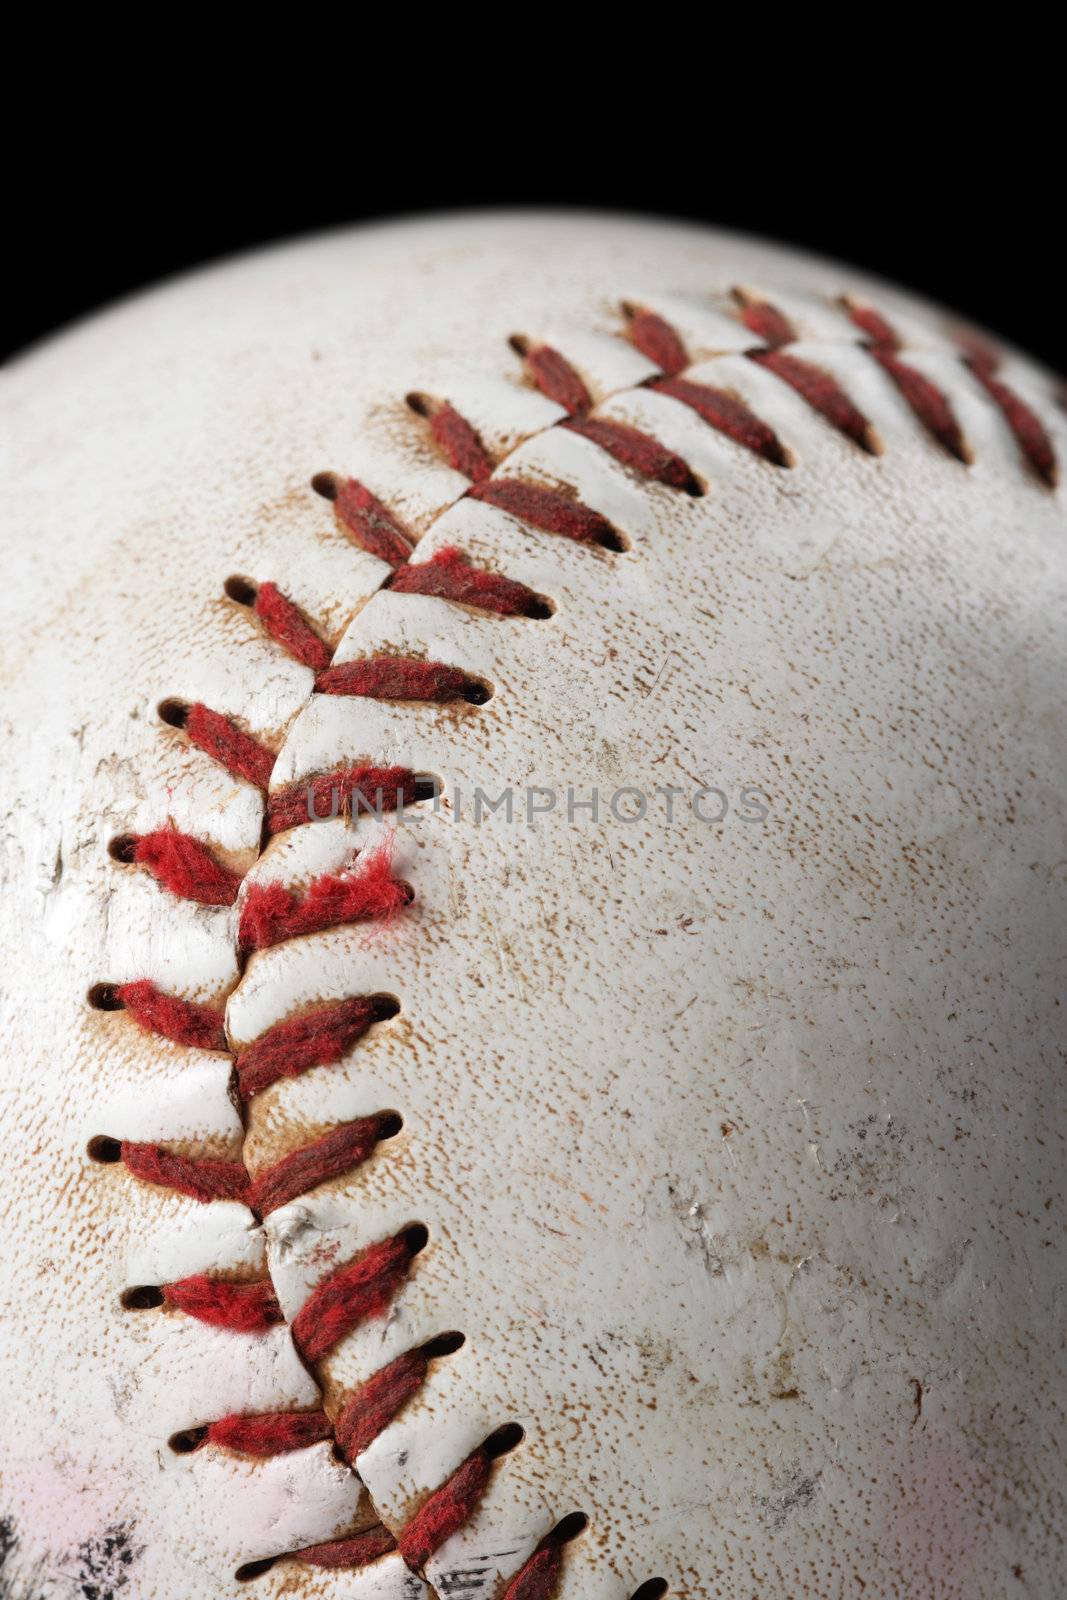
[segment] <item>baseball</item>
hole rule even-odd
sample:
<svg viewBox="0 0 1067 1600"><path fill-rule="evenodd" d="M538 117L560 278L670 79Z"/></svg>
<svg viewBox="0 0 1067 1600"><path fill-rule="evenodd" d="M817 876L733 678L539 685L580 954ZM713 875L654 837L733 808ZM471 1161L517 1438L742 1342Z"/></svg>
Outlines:
<svg viewBox="0 0 1067 1600"><path fill-rule="evenodd" d="M4 381L3 956L0 1596L22 1600L1057 1600L1064 1570L1064 975L1067 416L1052 376L943 311L848 268L737 235L622 216L459 214L324 235L188 276L92 319L11 365Z"/></svg>

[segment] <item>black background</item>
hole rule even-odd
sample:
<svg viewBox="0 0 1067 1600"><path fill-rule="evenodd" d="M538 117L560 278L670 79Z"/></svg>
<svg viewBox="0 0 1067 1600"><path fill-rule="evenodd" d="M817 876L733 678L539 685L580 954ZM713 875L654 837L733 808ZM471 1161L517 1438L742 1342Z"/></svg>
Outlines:
<svg viewBox="0 0 1067 1600"><path fill-rule="evenodd" d="M117 91L62 92L59 139L23 137L10 184L15 226L4 306L4 351L16 350L109 302L191 267L271 240L376 217L462 206L562 205L660 213L763 234L859 265L927 294L1028 349L1061 372L1067 367L1059 218L1062 140L1054 111L1059 99L1028 78L996 83L959 60L923 75L911 61L880 79L872 74L858 40L841 37L846 59L830 89L809 82L803 66L716 71L704 86L668 87L684 63L657 57L663 41L634 45L620 60L562 67L510 59L505 67L434 65L432 41L419 64L329 58L294 55L292 70L243 68L223 59L205 77L166 83L154 74L127 79ZM786 44L766 18L767 44ZM1021 111L1009 109L1020 87L1027 95ZM745 47L723 43L724 58Z"/></svg>

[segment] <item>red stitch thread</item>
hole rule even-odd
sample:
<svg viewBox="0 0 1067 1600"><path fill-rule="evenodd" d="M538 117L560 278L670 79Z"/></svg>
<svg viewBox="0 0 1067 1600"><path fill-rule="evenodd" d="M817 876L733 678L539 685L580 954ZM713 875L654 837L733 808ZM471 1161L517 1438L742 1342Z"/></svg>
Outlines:
<svg viewBox="0 0 1067 1600"><path fill-rule="evenodd" d="M292 1321L291 1330L297 1348L308 1363L316 1363L363 1320L385 1313L405 1274L411 1259L411 1250L406 1235L400 1234L370 1247L315 1289Z"/></svg>
<svg viewBox="0 0 1067 1600"><path fill-rule="evenodd" d="M996 376L997 359L992 353L973 350L963 357L965 364L1001 411L1017 443L1021 453L1038 477L1049 487L1055 487L1058 479L1058 467L1051 439L1038 417L1018 394Z"/></svg>
<svg viewBox="0 0 1067 1600"><path fill-rule="evenodd" d="M196 1275L165 1286L163 1292L166 1303L206 1323L246 1334L259 1334L284 1321L283 1315L271 1279L243 1283L211 1278L206 1275Z"/></svg>
<svg viewBox="0 0 1067 1600"><path fill-rule="evenodd" d="M562 426L586 438L624 465L629 466L643 477L691 492L698 487L693 473L684 460L652 437L634 428L610 419L581 418L568 420Z"/></svg>
<svg viewBox="0 0 1067 1600"><path fill-rule="evenodd" d="M823 416L836 428L870 454L879 454L875 436L870 423L831 377L812 365L778 349L747 351L749 359L773 373L792 388L815 410Z"/></svg>
<svg viewBox="0 0 1067 1600"><path fill-rule="evenodd" d="M561 493L514 479L491 479L484 483L475 485L470 492L471 497L496 507L535 527L580 542L596 543L612 548L618 548L618 538L610 524L601 514Z"/></svg>
<svg viewBox="0 0 1067 1600"><path fill-rule="evenodd" d="M363 549L394 567L404 566L412 553L412 543L395 517L370 491L354 479L349 479L337 489L333 497L337 516Z"/></svg>
<svg viewBox="0 0 1067 1600"><path fill-rule="evenodd" d="M331 651L310 625L295 605L285 597L274 583L267 582L259 586L253 608L268 634L281 645L300 663L316 671L323 671L330 663Z"/></svg>
<svg viewBox="0 0 1067 1600"><path fill-rule="evenodd" d="M296 1077L313 1067L337 1062L368 1029L376 1018L376 1007L370 999L360 997L337 1002L324 1008L278 1023L237 1056L236 1069L238 1088L242 1099L246 1101L281 1079Z"/></svg>
<svg viewBox="0 0 1067 1600"><path fill-rule="evenodd" d="M296 1558L308 1564L323 1568L355 1568L367 1565L396 1548L396 1542L391 1533L381 1524L351 1537L331 1541L299 1550L295 1554Z"/></svg>
<svg viewBox="0 0 1067 1600"><path fill-rule="evenodd" d="M435 702L447 703L463 697L471 686L471 680L461 670L436 662L389 656L348 662L330 667L317 677L315 686L318 693L363 696L387 700Z"/></svg>
<svg viewBox="0 0 1067 1600"><path fill-rule="evenodd" d="M722 390L679 378L670 378L652 382L649 387L688 406L712 427L763 458L778 466L785 467L789 465L788 453L772 429L762 421L740 400Z"/></svg>
<svg viewBox="0 0 1067 1600"><path fill-rule="evenodd" d="M115 994L138 1025L146 1031L158 1034L176 1043L202 1049L223 1050L227 1048L223 1013L211 1007L183 1000L163 992L150 980L142 979L117 986Z"/></svg>
<svg viewBox="0 0 1067 1600"><path fill-rule="evenodd" d="M313 881L301 900L279 882L252 885L241 911L238 941L240 950L261 950L298 936L318 932L340 925L368 919L388 919L412 900L412 890L391 875L391 844L387 841L372 854L361 857L355 871L321 875Z"/></svg>
<svg viewBox="0 0 1067 1600"><path fill-rule="evenodd" d="M684 344L679 334L666 320L648 310L634 309L630 314L628 326L629 336L634 346L662 372L669 377L677 376L688 364L688 355Z"/></svg>
<svg viewBox="0 0 1067 1600"><path fill-rule="evenodd" d="M970 456L963 434L949 400L940 389L916 369L900 360L891 346L869 345L868 352L889 376L914 414L931 435L952 455L961 462L968 463Z"/></svg>
<svg viewBox="0 0 1067 1600"><path fill-rule="evenodd" d="M335 1433L337 1442L350 1464L365 1450L420 1388L427 1375L428 1359L417 1349L403 1354L371 1377L345 1406L336 1420Z"/></svg>
<svg viewBox="0 0 1067 1600"><path fill-rule="evenodd" d="M853 301L849 296L844 296L840 301L852 321L879 348L895 352L902 348L902 342L892 325L873 307Z"/></svg>
<svg viewBox="0 0 1067 1600"><path fill-rule="evenodd" d="M205 905L226 906L234 904L242 877L219 864L205 846L197 840L171 827L143 835L136 839L133 849L133 861L146 867L163 886L176 895Z"/></svg>
<svg viewBox="0 0 1067 1600"><path fill-rule="evenodd" d="M446 402L434 408L430 416L430 428L434 439L451 466L475 482L481 482L489 478L494 465L475 429L454 407Z"/></svg>
<svg viewBox="0 0 1067 1600"><path fill-rule="evenodd" d="M271 774L276 758L275 753L243 731L231 720L198 702L188 708L182 725L191 743L217 761L232 775L242 778L264 790L268 788Z"/></svg>
<svg viewBox="0 0 1067 1600"><path fill-rule="evenodd" d="M558 351L547 345L528 346L524 352L525 365L536 386L548 397L574 417L591 408L592 399L586 386L577 372Z"/></svg>
<svg viewBox="0 0 1067 1600"><path fill-rule="evenodd" d="M266 1458L308 1447L333 1437L329 1419L322 1410L304 1412L282 1412L247 1416L238 1414L229 1415L211 1424L205 1437L216 1445L259 1458Z"/></svg>
<svg viewBox="0 0 1067 1600"><path fill-rule="evenodd" d="M298 1149L263 1172L254 1182L252 1192L254 1209L263 1217L298 1196L307 1193L322 1183L359 1165L371 1155L381 1136L381 1118L368 1117L334 1128L320 1139ZM296 1075L284 1069L277 1076Z"/></svg>
<svg viewBox="0 0 1067 1600"><path fill-rule="evenodd" d="M747 328L774 348L792 342L798 337L788 318L770 302L747 297L743 291L735 290L734 294L740 306L742 320Z"/></svg>
<svg viewBox="0 0 1067 1600"><path fill-rule="evenodd" d="M473 1513L489 1480L491 1461L486 1451L480 1446L427 1501L397 1539L398 1548L408 1564L418 1570L422 1568L430 1557Z"/></svg>
<svg viewBox="0 0 1067 1600"><path fill-rule="evenodd" d="M543 604L527 586L498 574L477 568L468 563L457 547L450 546L441 549L428 561L411 565L397 572L390 585L393 592L427 594L504 616L540 615Z"/></svg>
<svg viewBox="0 0 1067 1600"><path fill-rule="evenodd" d="M250 1179L242 1161L196 1160L173 1153L158 1144L123 1141L120 1145L122 1161L133 1175L143 1180L170 1188L203 1203L219 1200L230 1200L248 1204L250 1197Z"/></svg>
<svg viewBox="0 0 1067 1600"><path fill-rule="evenodd" d="M272 835L314 820L350 815L365 811L376 815L412 804L416 797L416 776L410 769L402 767L378 767L364 764L330 773L316 775L311 779L286 785L270 795L267 807L267 831Z"/></svg>
<svg viewBox="0 0 1067 1600"><path fill-rule="evenodd" d="M562 1574L563 1548L559 1544L545 1545L533 1554L511 1581L503 1593L502 1600L551 1600L555 1594Z"/></svg>

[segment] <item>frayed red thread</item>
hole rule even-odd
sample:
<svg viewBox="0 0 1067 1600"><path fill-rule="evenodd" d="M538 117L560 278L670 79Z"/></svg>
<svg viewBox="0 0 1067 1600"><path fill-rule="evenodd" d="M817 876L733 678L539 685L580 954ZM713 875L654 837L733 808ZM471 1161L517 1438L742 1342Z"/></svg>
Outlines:
<svg viewBox="0 0 1067 1600"><path fill-rule="evenodd" d="M332 1129L321 1138L300 1148L267 1169L256 1178L251 1191L253 1208L264 1217L294 1198L307 1193L322 1183L359 1165L372 1154L381 1136L381 1118L368 1117ZM283 1069L276 1077L295 1075Z"/></svg>
<svg viewBox="0 0 1067 1600"><path fill-rule="evenodd" d="M240 916L238 944L242 951L260 950L299 936L358 921L373 919L387 920L412 901L411 890L392 875L390 841L371 853L361 856L354 871L323 875L313 880L302 900L280 883L254 884L247 894Z"/></svg>
<svg viewBox="0 0 1067 1600"><path fill-rule="evenodd" d="M688 406L712 427L773 464L784 467L789 465L789 455L773 430L761 420L740 400L722 390L679 378L669 378L652 382L650 388Z"/></svg>
<svg viewBox="0 0 1067 1600"><path fill-rule="evenodd" d="M139 836L133 846L133 860L144 867L166 888L177 896L205 905L228 906L234 903L242 881L241 876L222 866L201 842L171 827Z"/></svg>
<svg viewBox="0 0 1067 1600"><path fill-rule="evenodd" d="M165 993L149 980L141 979L118 986L115 992L123 1007L143 1030L160 1035L174 1042L195 1048L222 1050L227 1048L223 1013L208 1006L186 1001Z"/></svg>
<svg viewBox="0 0 1067 1600"><path fill-rule="evenodd" d="M250 1204L250 1179L242 1161L196 1160L173 1153L158 1144L121 1141L121 1159L131 1173L144 1181L162 1185L203 1203L219 1200L228 1200Z"/></svg>
<svg viewBox="0 0 1067 1600"><path fill-rule="evenodd" d="M540 615L539 597L525 585L492 572L477 568L468 563L457 547L449 546L440 550L428 561L410 565L397 573L390 586L393 592L430 595L504 616Z"/></svg>
<svg viewBox="0 0 1067 1600"><path fill-rule="evenodd" d="M365 812L379 816L414 803L416 796L416 776L410 769L402 767L380 767L364 764L289 784L269 795L267 807L267 829L271 835L317 820L324 820L339 816L345 817Z"/></svg>
<svg viewBox="0 0 1067 1600"><path fill-rule="evenodd" d="M394 567L404 566L412 551L412 543L392 513L367 489L354 479L349 479L338 488L334 497L336 515L363 549Z"/></svg>
<svg viewBox="0 0 1067 1600"><path fill-rule="evenodd" d="M299 662L315 671L322 671L330 664L331 650L312 628L297 607L283 595L275 584L268 582L259 586L254 605L255 612L263 624L265 631Z"/></svg>
<svg viewBox="0 0 1067 1600"><path fill-rule="evenodd" d="M511 1581L503 1593L501 1600L554 1600L562 1573L563 1547L558 1544L550 1544L542 1547L533 1554Z"/></svg>
<svg viewBox="0 0 1067 1600"><path fill-rule="evenodd" d="M396 1542L392 1534L381 1524L355 1535L323 1543L296 1551L295 1558L315 1567L331 1569L356 1568L368 1565L396 1548Z"/></svg>
<svg viewBox="0 0 1067 1600"><path fill-rule="evenodd" d="M846 296L840 301L854 325L864 333L875 346L891 352L899 351L903 345L895 330L885 317L871 306L859 303Z"/></svg>
<svg viewBox="0 0 1067 1600"><path fill-rule="evenodd" d="M749 359L773 373L789 386L840 432L871 454L878 454L879 450L872 426L831 376L808 363L777 349L748 351Z"/></svg>
<svg viewBox="0 0 1067 1600"><path fill-rule="evenodd" d="M1049 487L1055 487L1058 480L1058 465L1051 439L1038 417L1018 394L996 376L997 359L992 352L975 348L964 356L965 364L985 390L1001 412L1016 441L1021 453L1037 476Z"/></svg>
<svg viewBox="0 0 1067 1600"><path fill-rule="evenodd" d="M418 1349L403 1354L371 1377L344 1407L335 1424L336 1441L351 1465L418 1391L427 1376L428 1360Z"/></svg>
<svg viewBox="0 0 1067 1600"><path fill-rule="evenodd" d="M283 1322L284 1318L272 1282L268 1279L243 1283L211 1278L205 1275L196 1275L164 1286L165 1303L205 1323L245 1334L260 1334Z"/></svg>
<svg viewBox="0 0 1067 1600"><path fill-rule="evenodd" d="M244 779L263 790L267 789L276 758L275 753L248 735L229 719L199 703L189 706L183 727L192 744L220 763L231 775Z"/></svg>
<svg viewBox="0 0 1067 1600"><path fill-rule="evenodd" d="M524 354L526 368L538 389L572 416L580 415L591 407L592 399L581 377L566 359L552 347L543 344L528 347Z"/></svg>
<svg viewBox="0 0 1067 1600"><path fill-rule="evenodd" d="M492 479L474 487L470 492L471 497L494 506L539 529L578 541L616 547L618 540L610 523L599 513L562 493L514 479Z"/></svg>
<svg viewBox="0 0 1067 1600"><path fill-rule="evenodd" d="M688 355L684 344L679 334L666 320L647 310L635 309L630 316L628 324L629 337L634 346L663 373L669 377L677 376L688 364Z"/></svg>
<svg viewBox="0 0 1067 1600"><path fill-rule="evenodd" d="M276 1024L238 1055L236 1065L237 1085L242 1099L247 1100L281 1079L296 1077L313 1067L337 1062L369 1028L377 1016L374 1003L364 996L337 1002L331 1005Z"/></svg>
<svg viewBox="0 0 1067 1600"><path fill-rule="evenodd" d="M940 389L916 369L900 360L891 346L872 344L867 347L869 353L888 375L918 420L945 450L961 462L967 463L971 458L961 429L949 400Z"/></svg>
<svg viewBox="0 0 1067 1600"><path fill-rule="evenodd" d="M660 482L672 487L693 492L697 486L694 475L685 460L661 444L654 438L632 427L610 419L580 418L564 422L562 426L584 437L618 461L648 479Z"/></svg>
<svg viewBox="0 0 1067 1600"><path fill-rule="evenodd" d="M385 1313L408 1268L413 1255L406 1235L400 1234L370 1247L315 1289L294 1318L291 1327L294 1342L306 1362L313 1363L319 1360L362 1321Z"/></svg>
<svg viewBox="0 0 1067 1600"><path fill-rule="evenodd" d="M429 419L432 436L450 465L474 482L482 482L491 475L493 463L475 429L452 405L444 403L433 409Z"/></svg>
<svg viewBox="0 0 1067 1600"><path fill-rule="evenodd" d="M259 1458L266 1458L308 1447L331 1438L333 1434L331 1423L322 1410L305 1412L285 1412L254 1415L229 1415L211 1424L205 1438L216 1445Z"/></svg>
<svg viewBox="0 0 1067 1600"><path fill-rule="evenodd" d="M491 1460L484 1448L478 1448L460 1467L445 1484L434 1493L398 1537L397 1544L404 1559L417 1570L422 1568L433 1553L468 1520L475 1509L487 1485L491 1470Z"/></svg>
<svg viewBox="0 0 1067 1600"><path fill-rule="evenodd" d="M740 307L742 321L746 327L774 348L794 341L797 335L788 318L770 302L747 297L743 291L737 290L735 295Z"/></svg>
<svg viewBox="0 0 1067 1600"><path fill-rule="evenodd" d="M465 697L472 687L472 681L460 670L440 663L410 658L386 656L333 665L317 677L315 687L317 692L325 694L361 696L389 700L447 703Z"/></svg>

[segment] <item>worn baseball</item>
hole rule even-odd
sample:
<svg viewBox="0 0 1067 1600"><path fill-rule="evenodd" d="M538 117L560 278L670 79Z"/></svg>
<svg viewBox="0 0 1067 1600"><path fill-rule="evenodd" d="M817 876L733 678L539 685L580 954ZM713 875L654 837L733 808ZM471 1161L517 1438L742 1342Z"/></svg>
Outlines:
<svg viewBox="0 0 1067 1600"><path fill-rule="evenodd" d="M851 270L757 241L644 219L466 215L341 232L218 267L111 310L18 361L4 380L5 470L0 1595L19 1600L1056 1600L1064 1575L1064 878L1067 423L1051 376L941 312Z"/></svg>

